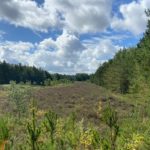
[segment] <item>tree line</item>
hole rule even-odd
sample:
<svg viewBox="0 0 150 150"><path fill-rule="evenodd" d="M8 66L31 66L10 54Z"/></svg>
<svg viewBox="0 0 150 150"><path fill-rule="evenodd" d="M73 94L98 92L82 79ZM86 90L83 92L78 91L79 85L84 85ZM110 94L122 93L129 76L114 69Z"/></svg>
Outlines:
<svg viewBox="0 0 150 150"><path fill-rule="evenodd" d="M56 80L57 81L61 80L78 81L84 81L89 79L89 75L84 73L79 73L75 75L64 75L56 73L55 74L51 74L47 71L44 70L40 68L37 68L33 66L32 67L19 64L10 64L5 61L1 62L0 63L0 84L9 84L10 81L16 81L17 83L24 82L22 83L30 82L31 84L44 85L44 82L47 80L52 81Z"/></svg>
<svg viewBox="0 0 150 150"><path fill-rule="evenodd" d="M147 28L145 32L143 37L135 47L131 48L127 48L123 49L116 53L116 54L113 59L111 59L107 62L103 63L91 77L91 81L99 85L100 85L117 92L124 93L134 92L135 93L140 92L146 89L150 86L150 20L148 20ZM149 10L147 11L146 12L147 16L150 16L150 10Z"/></svg>

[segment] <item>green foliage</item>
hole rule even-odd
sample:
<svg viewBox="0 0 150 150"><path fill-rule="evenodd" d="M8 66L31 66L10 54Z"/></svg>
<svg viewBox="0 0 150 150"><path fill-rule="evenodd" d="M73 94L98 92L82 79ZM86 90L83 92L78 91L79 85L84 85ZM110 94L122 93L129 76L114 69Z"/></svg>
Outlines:
<svg viewBox="0 0 150 150"><path fill-rule="evenodd" d="M82 120L78 122L74 113L70 114L70 117L61 118L52 111L48 111L43 117L44 118L39 117L42 111L39 112L35 104L34 100L31 107L31 118L30 116L25 120L20 120L23 122L18 124L18 123L14 124L14 128L21 126L23 132L15 135L15 132L12 132L14 137L17 135L21 139L18 145L17 141L13 140L12 150L20 149L23 150L67 150L75 150L79 149L88 150L121 150L119 149L126 150L133 150L131 149L140 150L148 150L149 146L149 124L149 120L145 122L145 118L149 117L150 113L149 112L149 102L144 109L140 108L135 108L134 112L126 118L122 118L123 120L119 120L117 113L114 109L110 104L110 103L105 107L99 110L100 115L101 119L98 124L100 123L102 124L101 120L103 121L104 129L98 127L87 123ZM6 140L10 137L7 122L0 119L0 131L3 130L1 138ZM27 126L27 131L25 130L24 126Z"/></svg>
<svg viewBox="0 0 150 150"><path fill-rule="evenodd" d="M52 80L51 82L51 86L62 85L60 84L65 85L73 83L73 81L66 79L61 79L59 80Z"/></svg>
<svg viewBox="0 0 150 150"><path fill-rule="evenodd" d="M21 83L22 85L26 83L26 84L30 83L34 85L44 85L49 86L62 83L70 83L74 81L85 81L89 79L89 75L84 73L79 73L75 75L64 75L56 73L54 74L50 74L49 72L45 71L40 68L39 69L33 66L34 67L24 66L20 65L22 64L10 64L3 61L4 62L0 62L0 84L9 84L10 81L16 81L16 83Z"/></svg>
<svg viewBox="0 0 150 150"><path fill-rule="evenodd" d="M53 113L55 112L49 111L50 112L46 113L45 118L46 116L46 122L44 122L44 124L48 132L50 132L51 143L53 144L54 142L54 133L56 132L57 118L57 114Z"/></svg>
<svg viewBox="0 0 150 150"><path fill-rule="evenodd" d="M107 126L109 127L110 133L110 142L107 143L109 143L108 147L110 147L110 150L115 150L116 148L116 141L119 134L119 128L118 119L117 112L111 107L110 102L107 107L103 110L102 115L102 119Z"/></svg>
<svg viewBox="0 0 150 150"><path fill-rule="evenodd" d="M88 78L90 78L88 74L84 73L79 73L75 75L76 82L77 81L85 81L90 79Z"/></svg>
<svg viewBox="0 0 150 150"><path fill-rule="evenodd" d="M38 140L41 133L41 131L40 127L37 126L36 111L35 103L33 100L32 109L31 107L32 114L32 118L31 122L29 122L27 126L29 137L29 142L31 146L31 149L34 150L39 150Z"/></svg>
<svg viewBox="0 0 150 150"><path fill-rule="evenodd" d="M34 67L24 66L23 66L20 64L17 65L13 65L9 64L4 61L5 62L0 62L0 84L9 84L10 81L13 80L17 82L18 83L22 81L24 83L28 81L29 81L33 84L34 83L39 84L43 84L45 79L50 78L51 78L51 75L47 72L41 69L38 69Z"/></svg>
<svg viewBox="0 0 150 150"><path fill-rule="evenodd" d="M9 136L9 130L7 126L7 120L3 118L0 118L0 142L7 140L8 140Z"/></svg>
<svg viewBox="0 0 150 150"><path fill-rule="evenodd" d="M91 81L97 84L105 87L114 91L121 93L126 93L130 92L134 93L141 92L145 88L150 87L150 75L149 77L150 71L150 67L149 69L150 61L150 50L149 52L150 46L150 19L148 22L147 29L143 37L137 45L137 47L120 50L120 51L116 53L115 57L107 62L103 63L97 70L95 74L91 76ZM147 15L149 16L149 11L147 11Z"/></svg>
<svg viewBox="0 0 150 150"><path fill-rule="evenodd" d="M22 116L26 115L26 114L28 110L28 104L31 96L30 91L31 90L27 87L21 87L21 85L17 85L15 81L11 81L10 83L9 96L9 100L12 104L12 106L14 106L19 118Z"/></svg>
<svg viewBox="0 0 150 150"><path fill-rule="evenodd" d="M44 85L47 86L51 86L51 82L52 80L51 79L47 79L44 81Z"/></svg>
<svg viewBox="0 0 150 150"><path fill-rule="evenodd" d="M143 75L141 73L141 69L138 64L135 64L134 69L133 67L133 72L132 79L130 83L129 92L134 93L142 92L145 88L144 86L146 86L145 80Z"/></svg>
<svg viewBox="0 0 150 150"><path fill-rule="evenodd" d="M10 132L8 128L8 121L4 118L1 117L0 120L0 149L3 150L4 147L6 149L8 146L8 141L10 136Z"/></svg>

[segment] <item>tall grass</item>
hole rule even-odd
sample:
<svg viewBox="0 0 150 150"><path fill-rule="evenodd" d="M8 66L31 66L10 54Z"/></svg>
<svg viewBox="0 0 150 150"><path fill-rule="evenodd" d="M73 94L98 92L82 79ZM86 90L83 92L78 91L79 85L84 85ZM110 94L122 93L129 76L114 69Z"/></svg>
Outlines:
<svg viewBox="0 0 150 150"><path fill-rule="evenodd" d="M5 150L6 146L8 142L9 136L9 130L7 126L7 120L3 118L0 118L0 150Z"/></svg>
<svg viewBox="0 0 150 150"><path fill-rule="evenodd" d="M20 122L12 123L11 128L8 128L8 123L6 118L0 118L0 150L8 149L9 150L149 150L150 144L150 118L149 120L150 114L149 108L150 106L150 102L147 102L145 106L139 105L135 106L133 111L128 114L125 118L118 118L118 112L112 106L108 100L108 105L102 106L102 103L99 103L97 114L99 117L97 125L90 123L84 121L84 119L80 120L77 119L75 113L71 114L67 117L63 118L58 116L55 112L51 111L46 112L43 110L38 110L34 100L31 104L31 111L25 115L21 114L26 112L21 112L20 119L19 117ZM13 97L14 101L18 101L22 98L18 95ZM16 83L11 91L15 96L16 92ZM11 148L9 145L12 137L15 139ZM17 121L18 117L16 116L12 116L16 119ZM16 128L20 131L18 133Z"/></svg>

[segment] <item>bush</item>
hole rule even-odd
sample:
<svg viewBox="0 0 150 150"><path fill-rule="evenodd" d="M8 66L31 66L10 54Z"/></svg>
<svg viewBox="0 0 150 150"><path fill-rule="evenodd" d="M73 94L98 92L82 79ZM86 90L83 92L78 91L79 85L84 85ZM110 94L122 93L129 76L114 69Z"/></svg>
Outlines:
<svg viewBox="0 0 150 150"><path fill-rule="evenodd" d="M15 108L15 109L17 112L19 118L24 115L26 115L26 114L28 110L28 105L31 95L30 91L31 92L32 91L28 88L30 87L24 87L26 86L22 87L21 85L17 85L15 81L11 81L10 83L9 96L9 101L12 103Z"/></svg>
<svg viewBox="0 0 150 150"><path fill-rule="evenodd" d="M9 137L9 130L7 126L7 120L3 119L5 118L0 118L0 149L3 150L3 147L4 149L6 145L7 145Z"/></svg>

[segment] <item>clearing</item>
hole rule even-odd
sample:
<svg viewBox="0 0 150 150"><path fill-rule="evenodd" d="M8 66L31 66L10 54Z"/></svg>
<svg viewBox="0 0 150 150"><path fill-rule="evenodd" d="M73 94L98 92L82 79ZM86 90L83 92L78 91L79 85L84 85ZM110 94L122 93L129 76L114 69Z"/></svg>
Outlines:
<svg viewBox="0 0 150 150"><path fill-rule="evenodd" d="M77 115L79 119L84 118L94 122L97 122L98 117L97 114L98 104L101 100L103 107L104 105L105 107L108 102L109 101L114 108L118 111L119 111L119 116L124 116L133 109L134 105L129 103L122 98L119 97L113 94L109 91L101 87L91 83L85 82L75 82L75 83L68 85L52 87L38 87L34 86L33 89L33 94L34 98L37 102L38 109L41 110L47 111L47 110L51 109L57 113L58 115L63 116L69 115L70 113L75 112ZM7 99L8 99L8 90L5 90L7 89L1 87L0 90L0 109L2 113L12 112L14 111L12 107L10 105Z"/></svg>

